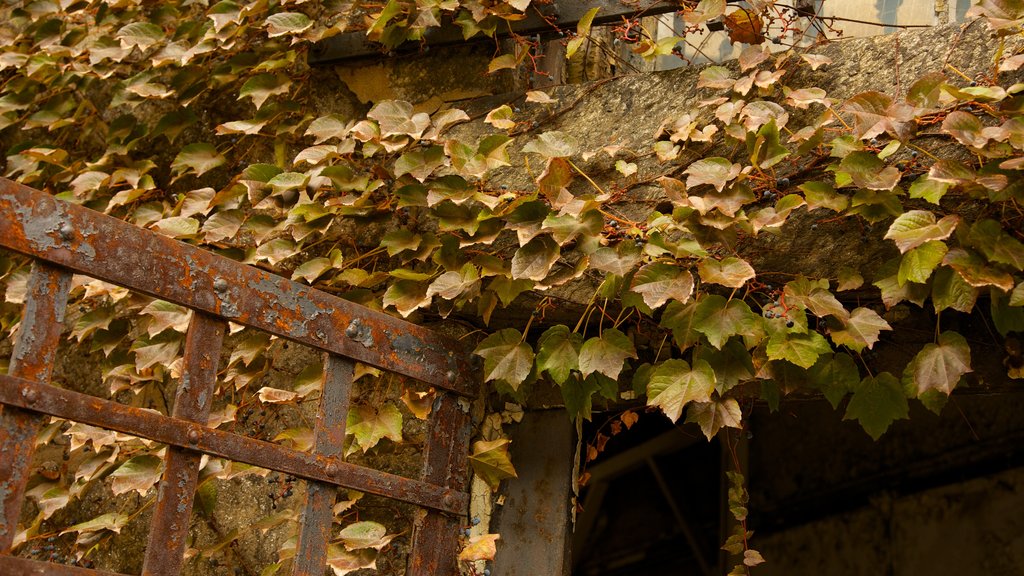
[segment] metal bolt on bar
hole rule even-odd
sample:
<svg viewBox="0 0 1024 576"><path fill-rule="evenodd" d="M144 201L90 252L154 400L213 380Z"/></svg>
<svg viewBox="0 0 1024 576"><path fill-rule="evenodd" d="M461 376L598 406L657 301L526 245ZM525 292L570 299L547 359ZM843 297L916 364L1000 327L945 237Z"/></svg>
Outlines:
<svg viewBox="0 0 1024 576"><path fill-rule="evenodd" d="M408 575L419 576L456 574L458 517L467 514L466 467L470 433L469 416L459 399L476 395L479 379L468 352L458 343L426 329L182 243L0 178L0 246L35 259L9 374L0 376L0 572L4 576L119 576L109 572L14 557L11 549L28 479L36 434L48 415L126 433L169 445L142 569L143 576L173 576L181 573L201 454L209 454L305 478L308 490L301 514L293 576L323 576L337 487L349 488L425 507L428 515L414 528ZM81 273L195 310L186 338L182 373L170 417L52 386L49 382L59 341L72 273ZM326 355L325 376L310 453L204 426L215 390L217 365L228 319L319 349ZM343 449L355 360L418 379L441 389L434 408L421 479L411 479L344 462Z"/></svg>

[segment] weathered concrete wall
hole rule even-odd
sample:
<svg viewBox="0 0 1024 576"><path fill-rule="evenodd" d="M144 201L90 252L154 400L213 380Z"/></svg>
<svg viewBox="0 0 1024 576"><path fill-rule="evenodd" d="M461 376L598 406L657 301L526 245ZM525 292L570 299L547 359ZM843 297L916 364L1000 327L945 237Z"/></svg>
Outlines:
<svg viewBox="0 0 1024 576"><path fill-rule="evenodd" d="M831 576L915 576L923 574L934 576L954 576L990 574L1024 575L1024 517L1019 513L1024 507L1024 467L1015 469L906 496L882 493L862 508L754 539L753 544L768 560L757 572L766 576L804 574L827 574Z"/></svg>

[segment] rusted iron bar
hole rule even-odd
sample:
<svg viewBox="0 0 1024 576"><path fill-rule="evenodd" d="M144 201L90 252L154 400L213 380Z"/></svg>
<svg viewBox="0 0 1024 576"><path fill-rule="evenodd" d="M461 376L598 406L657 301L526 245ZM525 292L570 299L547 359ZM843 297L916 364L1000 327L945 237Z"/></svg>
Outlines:
<svg viewBox="0 0 1024 576"><path fill-rule="evenodd" d="M476 395L477 383L468 352L460 343L418 326L253 267L248 266L73 204L6 179L0 179L0 246L137 291L359 361L468 396Z"/></svg>
<svg viewBox="0 0 1024 576"><path fill-rule="evenodd" d="M176 576L181 573L195 491L199 473L200 453L172 446L168 450L149 532L142 572L142 576ZM227 326L224 321L196 311L193 315L187 332L182 372L174 401L172 416L183 421L205 424L210 412L215 389L221 348Z"/></svg>
<svg viewBox="0 0 1024 576"><path fill-rule="evenodd" d="M574 0L557 0L550 4L534 3L526 12L524 18L498 27L496 37L507 37L513 34L520 36L531 36L539 34L555 35L560 30L575 31L576 23L592 8L600 8L593 21L596 26L644 16L652 16L680 10L678 3L657 1L653 2L625 2L618 0L592 0L585 2ZM331 37L315 44L308 58L310 64L324 64L353 59L384 56L384 49L380 44L369 41L365 32L350 32ZM461 27L451 22L441 26L430 28L424 33L422 42L408 42L397 48L394 52L406 53L420 51L424 45L435 47L463 44L469 41L494 41L489 37L482 35L466 40Z"/></svg>
<svg viewBox="0 0 1024 576"><path fill-rule="evenodd" d="M468 405L451 394L440 393L435 400L431 416L431 423L425 448L422 477L425 482L447 486L451 489L460 493L465 492L467 481L467 457L469 450L470 430ZM459 574L457 563L458 549L457 532L469 508L463 508L454 516L431 511L413 529L412 546L407 574L411 576L446 576Z"/></svg>
<svg viewBox="0 0 1024 576"><path fill-rule="evenodd" d="M71 278L71 272L36 261L29 277L22 321L14 344L9 372L12 376L45 382L49 381L63 324ZM26 485L31 469L30 465L35 447L36 436L44 420L40 415L10 407L3 407L0 413L0 554L10 549L15 537ZM2 383L3 392L18 393L14 384Z"/></svg>
<svg viewBox="0 0 1024 576"><path fill-rule="evenodd" d="M343 450L353 377L354 365L350 360L329 354L325 360L325 377L314 431L313 454L339 459L343 458ZM307 481L306 497L300 519L295 558L293 562L293 576L323 576L327 557L327 544L331 538L331 531L337 488L330 484Z"/></svg>
<svg viewBox="0 0 1024 576"><path fill-rule="evenodd" d="M130 434L155 441L286 473L301 478L322 482L398 500L435 510L457 514L464 513L468 504L468 495L459 489L411 479L351 464L338 459L298 451L279 445L209 428L107 400L10 376L0 375L0 403ZM461 451L458 456L465 458L465 451ZM459 451L458 446L452 446L452 451Z"/></svg>
<svg viewBox="0 0 1024 576"><path fill-rule="evenodd" d="M0 573L4 576L127 576L123 574L106 571L52 563L11 556L0 555Z"/></svg>

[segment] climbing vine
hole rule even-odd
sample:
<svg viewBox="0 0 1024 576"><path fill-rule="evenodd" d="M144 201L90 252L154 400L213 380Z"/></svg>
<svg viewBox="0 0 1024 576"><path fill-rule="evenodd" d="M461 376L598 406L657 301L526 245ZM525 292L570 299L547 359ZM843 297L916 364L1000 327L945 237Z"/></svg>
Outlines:
<svg viewBox="0 0 1024 576"><path fill-rule="evenodd" d="M476 348L487 384L520 401L541 381L559 389L569 418L590 419L596 402L632 397L674 421L695 422L710 440L724 427L742 428L745 405L757 398L772 404L799 387L818 391L875 439L907 414L910 399L938 412L971 368L971 347L963 335L936 320L933 342L924 345L901 373L875 372L865 357L892 327L886 311L904 301L933 308L937 318L981 311L1016 354L1007 365L1009 378L1023 377L1013 333L1024 331L1024 185L1024 84L1008 81L1024 62L1002 39L990 75L969 78L951 66L917 79L902 95L866 92L838 101L820 87L789 84L798 70L832 64L809 47L780 46L784 35L828 23L801 9L762 0L737 9L719 1L681 2L680 11L691 32L721 21L733 42L745 45L736 65L709 65L699 73L700 100L666 119L645 150L625 150L615 142L581 143L565 132L545 130L518 105L557 112L565 103L540 90L487 112L488 133L478 138L458 129L471 116L454 106L428 113L405 101L378 101L364 114L314 113L307 56L313 43L357 28L388 49L422 38L426 30L450 19L468 37L501 33L531 8L531 1L222 2L38 1L4 9L0 29L0 137L7 147L4 175L74 202L403 317L422 315L457 318L483 333ZM189 315L185 309L84 278L74 285L70 335L82 348L104 355L103 376L111 394L128 391L142 404L175 378ZM881 230L899 254L874 270L843 269L836 277L782 277L739 255L743 241L781 232L791 215L811 211ZM22 540L38 538L39 523L69 503L94 478L110 475L114 493L149 491L158 478L159 460L148 446L86 427L56 423L45 434L69 436L69 467L32 491L40 515ZM219 384L232 398L210 422L230 426L256 404L299 405L318 388L323 369L314 365L298 375L288 390L260 384L273 368L272 337L240 330ZM403 417L426 417L430 392L403 387L400 402L383 381L350 418L351 454L403 441ZM330 564L339 575L371 565L392 538L380 524L344 518ZM493 485L514 475L500 423L482 435L471 461L477 474ZM742 575L763 560L749 545L742 477L731 475L730 500L738 531L725 543ZM0 267L7 290L0 325L7 336L17 329L27 270L22 258L5 256ZM1024 4L1007 0L984 0L973 8L1004 41L1020 31ZM560 324L545 318L560 303L554 289L600 276L577 323ZM629 20L616 29L645 58L681 53L685 37L656 40ZM116 513L71 528L81 559L100 534L119 530L130 516ZM657 186L662 201L640 219L622 216L628 189ZM523 324L490 328L494 311L527 300L538 304ZM491 74L529 62L530 48L522 41L490 63ZM496 535L473 535L462 557L467 563L494 556ZM301 426L279 431L273 439L308 447L309 429ZM356 228L370 222L385 223L371 247L355 242ZM593 10L565 40L572 55L590 32ZM597 176L580 167L599 154L613 162L614 174ZM656 161L664 170L640 181L640 161ZM840 296L854 291L877 298L852 307ZM229 466L204 472L222 478L240 473ZM941 157L921 142L926 138L944 142Z"/></svg>

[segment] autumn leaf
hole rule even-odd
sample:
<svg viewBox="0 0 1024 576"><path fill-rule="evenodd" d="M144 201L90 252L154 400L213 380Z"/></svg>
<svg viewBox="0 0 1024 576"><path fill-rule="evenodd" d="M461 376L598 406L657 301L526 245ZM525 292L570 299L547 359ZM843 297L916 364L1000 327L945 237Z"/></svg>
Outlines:
<svg viewBox="0 0 1024 576"><path fill-rule="evenodd" d="M642 296L645 304L653 309L657 309L670 300L674 300L684 303L690 299L694 286L693 275L688 271L675 266L663 263L653 263L641 268L634 276L630 289Z"/></svg>
<svg viewBox="0 0 1024 576"><path fill-rule="evenodd" d="M731 336L736 335L756 336L761 330L761 317L753 313L745 302L739 299L727 300L724 297L717 295L707 295L698 301L693 311L692 328L697 331L703 333L714 348L720 349Z"/></svg>
<svg viewBox="0 0 1024 576"><path fill-rule="evenodd" d="M722 427L742 428L742 414L738 402L733 398L727 398L723 400L706 402L694 402L690 404L687 413L686 422L697 423L706 437L710 441Z"/></svg>
<svg viewBox="0 0 1024 576"><path fill-rule="evenodd" d="M468 457L475 473L485 481L495 492L503 479L518 477L512 463L508 451L510 440L506 438L500 438L490 441L478 441L474 443L472 454Z"/></svg>
<svg viewBox="0 0 1024 576"><path fill-rule="evenodd" d="M743 259L735 257L728 257L720 261L709 258L701 260L698 265L698 271L702 280L706 283L718 284L733 288L740 288L749 280L753 279L756 275L754 269Z"/></svg>
<svg viewBox="0 0 1024 576"><path fill-rule="evenodd" d="M378 444L380 440L386 438L397 443L402 443L402 415L394 404L387 403L380 407L365 405L356 406L349 413L347 423L347 431L355 437L355 441L364 453Z"/></svg>
<svg viewBox="0 0 1024 576"><path fill-rule="evenodd" d="M912 361L914 365L913 377L918 393L922 394L930 390L937 390L947 395L951 394L961 377L972 370L970 366L971 362L970 348L965 338L957 332L945 331L939 335L937 344L930 343L925 345Z"/></svg>
<svg viewBox="0 0 1024 576"><path fill-rule="evenodd" d="M152 454L144 454L131 458L110 474L112 493L117 495L134 490L141 496L145 496L148 491L159 481L163 465L162 460L159 456Z"/></svg>
<svg viewBox="0 0 1024 576"><path fill-rule="evenodd" d="M376 522L368 521L361 521L346 526L339 532L338 537L348 551L360 550L369 548L379 550L388 544L395 538L397 534L388 535L386 527Z"/></svg>
<svg viewBox="0 0 1024 576"><path fill-rule="evenodd" d="M481 561L481 560L492 561L496 553L496 541L500 539L500 534L483 534L470 537L464 549L460 552L459 557L460 561L470 562Z"/></svg>
<svg viewBox="0 0 1024 576"><path fill-rule="evenodd" d="M880 332L884 330L892 330L891 326L884 319L871 309L861 307L854 310L845 321L842 329L832 330L829 334L834 343L838 345L844 345L855 351L859 352L866 347L870 349L878 340Z"/></svg>
<svg viewBox="0 0 1024 576"><path fill-rule="evenodd" d="M595 372L599 372L613 379L617 379L627 358L637 358L636 352L632 342L627 336L617 329L610 328L603 331L600 336L591 338L584 342L579 352L579 369L584 377Z"/></svg>
<svg viewBox="0 0 1024 576"><path fill-rule="evenodd" d="M509 328L496 332L479 343L474 353L484 359L484 375L485 381L496 381L505 383L515 391L529 375L533 366L534 354L529 344L524 342L521 333L517 330Z"/></svg>
<svg viewBox="0 0 1024 576"><path fill-rule="evenodd" d="M954 215L948 215L937 221L933 212L921 210L911 210L898 217L892 224L884 237L893 240L902 253L933 240L943 240L949 237L959 221L959 217Z"/></svg>
<svg viewBox="0 0 1024 576"><path fill-rule="evenodd" d="M656 368L647 387L647 406L658 406L672 422L676 422L682 413L683 408L690 402L709 402L715 385L715 372L706 362L699 360L695 361L692 367L685 360L673 359L664 362Z"/></svg>

